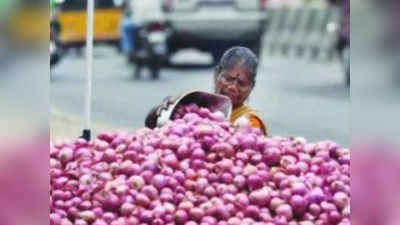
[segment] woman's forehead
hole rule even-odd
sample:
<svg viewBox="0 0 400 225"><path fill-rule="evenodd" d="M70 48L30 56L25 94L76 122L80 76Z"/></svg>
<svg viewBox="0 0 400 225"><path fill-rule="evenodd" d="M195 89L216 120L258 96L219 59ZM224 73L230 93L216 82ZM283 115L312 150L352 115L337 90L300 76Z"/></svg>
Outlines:
<svg viewBox="0 0 400 225"><path fill-rule="evenodd" d="M251 78L250 77L251 72L250 71L246 66L238 64L235 64L223 70L222 73L227 74L229 74L231 76L242 76L240 77L246 76L247 78Z"/></svg>

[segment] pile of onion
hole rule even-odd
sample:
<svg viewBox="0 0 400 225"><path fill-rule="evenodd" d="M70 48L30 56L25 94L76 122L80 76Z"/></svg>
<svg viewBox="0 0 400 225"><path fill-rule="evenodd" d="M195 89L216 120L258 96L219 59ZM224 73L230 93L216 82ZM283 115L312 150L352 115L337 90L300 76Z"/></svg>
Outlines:
<svg viewBox="0 0 400 225"><path fill-rule="evenodd" d="M106 132L99 134L96 140L89 142L81 139L75 140L66 140L50 144L50 225L135 225L144 224L161 225L165 224L190 225L244 225L248 224L261 225L321 225L334 224L345 225L350 224L350 149L341 148L331 140L317 143L307 143L304 138L264 137L259 129L254 129L244 122L238 127L233 127L221 112L211 112L207 109L190 105L182 109L179 115L162 127L151 130L145 128L132 133L116 133Z"/></svg>

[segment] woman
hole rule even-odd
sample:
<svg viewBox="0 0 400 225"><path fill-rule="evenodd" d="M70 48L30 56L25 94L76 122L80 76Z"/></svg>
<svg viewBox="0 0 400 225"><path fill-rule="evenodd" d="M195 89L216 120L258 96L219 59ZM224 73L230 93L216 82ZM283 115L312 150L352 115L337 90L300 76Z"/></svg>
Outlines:
<svg viewBox="0 0 400 225"><path fill-rule="evenodd" d="M230 120L234 125L238 120L240 118L246 118L252 126L261 129L267 136L267 128L261 117L257 111L246 104L247 100L255 86L256 82L257 69L258 65L258 60L255 54L250 49L243 47L233 47L225 52L215 70L214 79L215 89L215 93L227 96L232 100L233 109ZM155 127L155 122L161 111L167 108L169 105L174 103L175 99L173 98L167 97L164 101L162 105L154 108L149 114L146 119L146 127Z"/></svg>

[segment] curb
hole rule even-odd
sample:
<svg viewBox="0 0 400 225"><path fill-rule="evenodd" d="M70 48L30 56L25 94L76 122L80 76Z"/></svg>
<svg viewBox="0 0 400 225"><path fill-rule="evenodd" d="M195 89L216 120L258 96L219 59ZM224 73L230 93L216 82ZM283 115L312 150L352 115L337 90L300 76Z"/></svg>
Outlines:
<svg viewBox="0 0 400 225"><path fill-rule="evenodd" d="M49 120L50 128L50 140L56 140L68 138L76 138L82 135L83 126L83 122L81 118L75 115L68 114L61 111L56 108L51 107L50 112L50 122ZM105 131L133 131L135 128L126 128L110 124L100 122L96 121L91 121L92 133L92 138L96 136L98 132Z"/></svg>

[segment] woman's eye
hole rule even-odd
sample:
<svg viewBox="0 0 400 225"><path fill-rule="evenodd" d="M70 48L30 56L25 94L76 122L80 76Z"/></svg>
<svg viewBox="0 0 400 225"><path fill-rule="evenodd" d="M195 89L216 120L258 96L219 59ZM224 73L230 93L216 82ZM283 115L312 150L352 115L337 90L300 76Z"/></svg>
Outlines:
<svg viewBox="0 0 400 225"><path fill-rule="evenodd" d="M244 81L239 81L239 85L243 87L247 87L248 85L248 83Z"/></svg>

